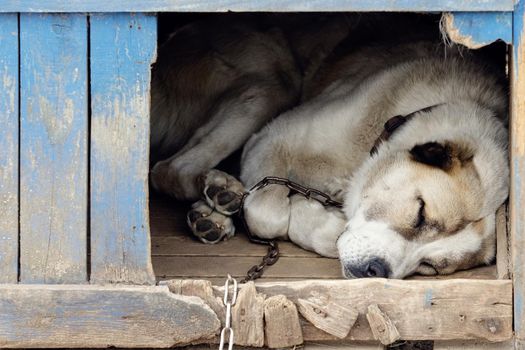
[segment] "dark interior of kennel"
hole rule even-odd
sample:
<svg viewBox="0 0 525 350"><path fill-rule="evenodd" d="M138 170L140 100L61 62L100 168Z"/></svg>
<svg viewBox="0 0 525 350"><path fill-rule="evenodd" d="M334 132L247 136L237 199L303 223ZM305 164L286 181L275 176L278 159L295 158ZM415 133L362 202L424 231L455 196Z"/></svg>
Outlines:
<svg viewBox="0 0 525 350"><path fill-rule="evenodd" d="M250 242L238 222L235 238L213 245L206 245L193 238L186 222L186 215L191 203L176 201L150 189L150 214L152 259L154 271L158 280L184 278L207 279L216 284L222 284L227 273L237 278L242 278L250 267L260 263L268 247ZM439 29L440 14L391 14L370 13L361 15L367 20L335 49L343 53L365 43L377 42L379 37L393 43L430 38L439 43L442 39ZM326 258L304 250L288 242L280 242L280 260L266 270L261 280L270 281L288 281L306 279L336 279L343 278L338 260ZM293 26L318 20L329 21L331 16L340 16L345 14L309 13L261 14L236 14L232 13L220 14L168 14L158 15L158 46L162 44L174 30L194 21L206 19L220 20L226 25L232 16L249 16L263 27L276 22ZM507 46L502 42L497 42L476 51L484 61L506 70L507 60ZM413 276L409 279L443 279L456 278L479 279L497 279L495 264L466 271L461 271L452 275L431 277ZM239 155L234 154L218 166L222 169L234 174L238 171L237 167Z"/></svg>

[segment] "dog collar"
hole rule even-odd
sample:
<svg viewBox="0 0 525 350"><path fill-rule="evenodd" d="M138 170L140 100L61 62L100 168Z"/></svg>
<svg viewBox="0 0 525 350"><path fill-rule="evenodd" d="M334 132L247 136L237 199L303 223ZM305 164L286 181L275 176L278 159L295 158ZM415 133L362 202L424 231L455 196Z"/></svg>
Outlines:
<svg viewBox="0 0 525 350"><path fill-rule="evenodd" d="M395 131L409 120L413 118L417 113L424 112L429 112L434 108L438 106L443 105L443 103L440 103L412 112L406 115L397 115L389 119L385 122L383 130L377 139L376 139L372 148L370 151L370 155L372 156L377 153L379 147L382 143L387 141L392 135Z"/></svg>

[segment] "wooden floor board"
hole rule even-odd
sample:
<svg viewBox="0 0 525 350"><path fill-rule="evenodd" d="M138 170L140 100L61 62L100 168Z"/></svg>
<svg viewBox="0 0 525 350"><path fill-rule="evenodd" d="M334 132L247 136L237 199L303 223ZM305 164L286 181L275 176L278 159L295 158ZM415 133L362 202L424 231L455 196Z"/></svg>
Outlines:
<svg viewBox="0 0 525 350"><path fill-rule="evenodd" d="M193 238L186 224L186 214L190 204L177 202L167 198L153 195L150 204L150 220L152 240L152 263L158 280L175 279L206 279L217 285L223 284L225 276L229 274L238 279L244 277L248 269L252 266L259 263L267 250L267 246L251 243L240 229L232 239L213 245L204 244ZM294 281L308 279L342 279L341 268L338 260L326 258L300 248L289 242L279 242L281 257L275 265L268 267L260 281L265 282L271 282ZM466 271L462 271L452 275L435 277L413 276L408 279L448 279L455 278L478 279L496 279L496 266L487 266Z"/></svg>

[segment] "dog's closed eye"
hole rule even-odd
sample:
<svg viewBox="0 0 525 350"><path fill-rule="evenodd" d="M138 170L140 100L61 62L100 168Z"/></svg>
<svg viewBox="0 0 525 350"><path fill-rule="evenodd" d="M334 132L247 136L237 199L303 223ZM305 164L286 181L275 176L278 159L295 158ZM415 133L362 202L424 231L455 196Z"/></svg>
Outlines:
<svg viewBox="0 0 525 350"><path fill-rule="evenodd" d="M425 211L424 213L425 205L425 201L420 197L417 198L417 199L419 203L419 207L417 217L415 221L414 228L419 228L424 225L425 221Z"/></svg>

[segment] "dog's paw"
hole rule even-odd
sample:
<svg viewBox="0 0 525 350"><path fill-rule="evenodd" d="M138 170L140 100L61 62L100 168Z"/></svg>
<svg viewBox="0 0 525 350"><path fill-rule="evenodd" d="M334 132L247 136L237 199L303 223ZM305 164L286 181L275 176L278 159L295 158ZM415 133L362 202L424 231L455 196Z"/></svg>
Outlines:
<svg viewBox="0 0 525 350"><path fill-rule="evenodd" d="M187 213L187 223L195 236L204 243L209 244L215 244L223 239L227 239L233 236L235 232L235 228L232 219L212 209L203 201L198 201L192 205L192 209Z"/></svg>
<svg viewBox="0 0 525 350"><path fill-rule="evenodd" d="M218 170L212 169L202 176L201 182L202 191L207 204L218 212L228 216L238 212L241 204L242 197L245 191L243 185L236 179L232 176Z"/></svg>

